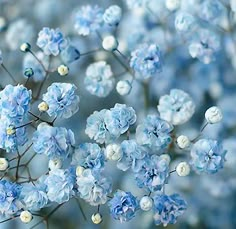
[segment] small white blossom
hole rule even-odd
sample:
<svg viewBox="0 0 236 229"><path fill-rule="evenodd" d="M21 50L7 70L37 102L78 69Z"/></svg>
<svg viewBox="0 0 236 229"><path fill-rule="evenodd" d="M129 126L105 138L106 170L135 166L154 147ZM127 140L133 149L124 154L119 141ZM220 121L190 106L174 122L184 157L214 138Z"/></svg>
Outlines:
<svg viewBox="0 0 236 229"><path fill-rule="evenodd" d="M116 144L110 144L108 145L107 146L105 152L106 158L110 160L116 161L120 159L121 155L121 150L120 145Z"/></svg>
<svg viewBox="0 0 236 229"><path fill-rule="evenodd" d="M48 166L50 170L53 170L62 168L62 161L59 159L51 159L50 161L49 159L49 162Z"/></svg>
<svg viewBox="0 0 236 229"><path fill-rule="evenodd" d="M94 224L100 224L102 221L102 217L100 213L95 213L97 214L93 214L91 218L91 219Z"/></svg>
<svg viewBox="0 0 236 229"><path fill-rule="evenodd" d="M8 167L9 163L8 165L8 162L6 158L0 158L0 171L5 171Z"/></svg>
<svg viewBox="0 0 236 229"><path fill-rule="evenodd" d="M181 1L179 0L166 0L165 3L167 9L171 11L177 10L180 6Z"/></svg>
<svg viewBox="0 0 236 229"><path fill-rule="evenodd" d="M176 168L176 171L179 176L185 176L189 175L190 171L190 167L188 163L186 162L182 162L178 164Z"/></svg>
<svg viewBox="0 0 236 229"><path fill-rule="evenodd" d="M179 148L184 149L188 147L189 147L190 143L190 141L188 137L184 135L180 135L177 139L177 146L178 144Z"/></svg>
<svg viewBox="0 0 236 229"><path fill-rule="evenodd" d="M144 211L148 211L152 208L153 202L153 201L150 197L146 196L145 196L141 198L140 203L140 208Z"/></svg>
<svg viewBox="0 0 236 229"><path fill-rule="evenodd" d="M102 45L105 50L110 51L114 51L116 50L118 46L118 42L114 36L106 36L103 40Z"/></svg>
<svg viewBox="0 0 236 229"><path fill-rule="evenodd" d="M39 111L42 112L46 112L49 108L48 104L45 102L41 102L38 106Z"/></svg>
<svg viewBox="0 0 236 229"><path fill-rule="evenodd" d="M28 43L24 43L20 46L20 50L23 52L27 52L31 49L31 45Z"/></svg>
<svg viewBox="0 0 236 229"><path fill-rule="evenodd" d="M130 92L132 88L132 87L131 83L127 80L121 80L120 82L119 80L116 86L116 89L119 94L123 96L128 95Z"/></svg>
<svg viewBox="0 0 236 229"><path fill-rule="evenodd" d="M220 122L222 120L223 116L221 111L218 107L214 106L212 107L210 107L205 113L205 119L206 119L208 123L212 124Z"/></svg>
<svg viewBox="0 0 236 229"><path fill-rule="evenodd" d="M59 74L59 75L64 76L66 76L69 72L69 68L68 67L64 65L60 65L57 70Z"/></svg>
<svg viewBox="0 0 236 229"><path fill-rule="evenodd" d="M27 223L31 222L32 218L33 218L31 213L28 211L22 211L20 215L20 218L23 223Z"/></svg>

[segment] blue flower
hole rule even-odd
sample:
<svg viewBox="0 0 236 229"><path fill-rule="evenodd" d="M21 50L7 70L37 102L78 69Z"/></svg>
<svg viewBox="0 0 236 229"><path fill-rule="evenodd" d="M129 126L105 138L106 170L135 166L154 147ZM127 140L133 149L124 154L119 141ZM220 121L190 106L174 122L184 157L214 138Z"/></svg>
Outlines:
<svg viewBox="0 0 236 229"><path fill-rule="evenodd" d="M135 217L136 212L139 208L139 203L137 199L129 192L126 192L119 190L114 194L114 196L108 203L108 205L110 209L110 213L113 218L122 222L125 222L130 220L134 217Z"/></svg>
<svg viewBox="0 0 236 229"><path fill-rule="evenodd" d="M127 171L131 167L134 172L138 172L142 167L145 162L145 158L147 155L146 151L145 151L144 147L141 146L137 144L135 140L126 140L121 143L121 157L118 161L117 166L118 168L124 171Z"/></svg>
<svg viewBox="0 0 236 229"><path fill-rule="evenodd" d="M49 107L48 111L47 112L49 116L53 116L61 118L69 118L76 113L79 109L79 96L75 94L76 87L74 84L66 83L53 83L48 87L47 91L48 92L43 95L43 101L45 101Z"/></svg>
<svg viewBox="0 0 236 229"><path fill-rule="evenodd" d="M111 6L105 10L104 14L103 15L103 19L105 23L111 26L117 26L119 23L121 19L122 15L122 10L119 6L115 5L113 5Z"/></svg>
<svg viewBox="0 0 236 229"><path fill-rule="evenodd" d="M112 73L110 65L109 65L104 61L100 61L89 65L86 71L86 76L84 79L84 83L86 88L90 93L99 97L105 97L111 92L114 87L115 83L115 80Z"/></svg>
<svg viewBox="0 0 236 229"><path fill-rule="evenodd" d="M136 130L136 137L138 144L142 145L147 146L154 149L156 151L166 149L171 142L172 138L171 139L170 133L173 129L173 126L164 120L163 120L156 115L148 115L145 120L143 124L138 125L138 126Z"/></svg>
<svg viewBox="0 0 236 229"><path fill-rule="evenodd" d="M42 49L45 55L51 55L57 56L61 51L67 47L67 41L59 28L55 29L51 29L47 27L45 27L39 32L37 42L37 46Z"/></svg>
<svg viewBox="0 0 236 229"><path fill-rule="evenodd" d="M75 144L75 141L73 132L64 128L60 127L52 127L45 123L40 123L42 124L38 125L37 131L35 131L32 138L34 151L39 154L43 154L47 155L50 159L65 159L67 158L69 154L70 146Z"/></svg>
<svg viewBox="0 0 236 229"><path fill-rule="evenodd" d="M84 144L80 144L78 148L76 148L74 153L72 157L72 164L78 166L78 165L83 167L85 168L96 169L100 169L105 166L104 165L105 158L103 150L99 147L99 145L91 143L82 143Z"/></svg>
<svg viewBox="0 0 236 229"><path fill-rule="evenodd" d="M93 32L94 32L101 28L101 27L103 23L103 10L99 7L96 5L94 6L88 5L84 6L83 6L76 12L74 20L74 27L75 29L78 33L80 35L86 36Z"/></svg>
<svg viewBox="0 0 236 229"><path fill-rule="evenodd" d="M199 173L206 173L213 174L217 172L218 170L223 168L225 157L227 151L223 149L223 145L215 140L209 139L201 139L194 143L194 144L191 149L191 162L190 162L195 171Z"/></svg>
<svg viewBox="0 0 236 229"><path fill-rule="evenodd" d="M112 135L111 134L108 130L106 126L105 119L104 121L107 112L109 111L105 109L104 109L100 111L96 111L87 118L87 122L85 132L89 137L89 138L93 139L98 143L104 144L105 142L108 143L115 139L116 137Z"/></svg>
<svg viewBox="0 0 236 229"><path fill-rule="evenodd" d="M7 85L0 93L0 115L1 117L5 117L11 121L14 122L22 121L26 115L30 107L31 95L31 90L28 90L27 88L22 85L13 86L11 85Z"/></svg>
<svg viewBox="0 0 236 229"><path fill-rule="evenodd" d="M108 111L107 111L104 120L105 118L106 127L111 134L118 137L129 129L130 125L133 125L136 121L136 115L134 110L132 107L128 107L124 104L117 104L119 103L115 104L114 108L112 108Z"/></svg>
<svg viewBox="0 0 236 229"><path fill-rule="evenodd" d="M169 161L168 161L164 158L155 155L152 156L144 159L144 161L142 167L135 175L138 187L147 189L147 190L152 192L156 191L161 190L166 183L169 176Z"/></svg>
<svg viewBox="0 0 236 229"><path fill-rule="evenodd" d="M80 54L79 50L74 47L75 46L69 45L60 53L62 54L60 54L62 59L66 64L70 64L72 63L80 58Z"/></svg>
<svg viewBox="0 0 236 229"><path fill-rule="evenodd" d="M48 197L46 193L46 190L47 186L42 182L44 182L44 178L40 177L38 181L38 182L33 185L31 184L27 184L23 186L22 187L21 195L22 201L24 204L24 208L31 211L38 211L43 208L48 204Z"/></svg>
<svg viewBox="0 0 236 229"><path fill-rule="evenodd" d="M30 68L32 68L34 72L32 79L36 82L42 81L45 77L46 73L42 66L30 53L26 53L24 57L23 64L23 69ZM47 69L49 65L49 60L48 56L43 55L43 53L42 52L38 52L35 54L40 61L42 61L42 62Z"/></svg>
<svg viewBox="0 0 236 229"><path fill-rule="evenodd" d="M22 186L19 185L6 180L0 180L0 214L4 217L10 217L16 214L23 206L23 205L20 199L20 195L22 187Z"/></svg>
<svg viewBox="0 0 236 229"><path fill-rule="evenodd" d="M105 204L107 201L107 196L112 190L112 185L111 180L101 175L99 171L94 171L89 169L85 169L82 174L78 177L77 178L78 191L81 198L83 199L91 205L96 206L101 204Z"/></svg>
<svg viewBox="0 0 236 229"><path fill-rule="evenodd" d="M180 125L186 122L191 118L195 111L195 105L191 97L185 92L181 90L177 89L173 89L170 91L170 95L166 95L162 96L161 97L159 101L158 110L160 113L160 117L164 120L168 121L174 125Z"/></svg>
<svg viewBox="0 0 236 229"><path fill-rule="evenodd" d="M215 33L211 31L204 29L200 29L202 30L199 30L197 35L193 39L190 43L189 48L189 52L192 57L193 58L197 58L201 61L206 64L208 64L214 60L215 60L215 55L220 49L220 40L219 36Z"/></svg>
<svg viewBox="0 0 236 229"><path fill-rule="evenodd" d="M13 123L7 119L3 118L0 118L0 148L7 150L5 151L14 153L18 151L17 150L19 146L23 146L27 141L28 140L27 137L26 128L24 127L19 128L15 129L16 125L17 126L22 124L15 125L17 124ZM13 131L14 132L15 130L15 133L11 134L8 134L7 131L9 129Z"/></svg>
<svg viewBox="0 0 236 229"><path fill-rule="evenodd" d="M163 225L163 226L167 226L167 224L175 224L178 217L184 213L184 212L187 208L187 204L182 198L179 194L175 194L168 196L169 195L159 194L161 195L156 195L153 197L154 203L154 220L156 225L164 224Z"/></svg>
<svg viewBox="0 0 236 229"><path fill-rule="evenodd" d="M137 77L141 79L146 79L151 77L157 73L161 72L162 70L162 60L161 53L157 45L153 44L149 45L145 44L140 47L140 48L136 50L131 53L130 67L137 73Z"/></svg>
<svg viewBox="0 0 236 229"><path fill-rule="evenodd" d="M50 171L48 176L46 178L44 183L47 185L47 195L50 201L55 202L59 204L69 201L70 198L75 195L74 187L76 182L75 170L72 168L70 168L65 170L61 169L55 169Z"/></svg>

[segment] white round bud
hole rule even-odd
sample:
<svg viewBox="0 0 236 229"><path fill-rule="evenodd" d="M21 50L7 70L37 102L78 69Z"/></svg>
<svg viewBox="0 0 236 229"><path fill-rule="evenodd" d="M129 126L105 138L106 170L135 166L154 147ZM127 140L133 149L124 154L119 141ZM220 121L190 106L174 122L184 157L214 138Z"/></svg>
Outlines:
<svg viewBox="0 0 236 229"><path fill-rule="evenodd" d="M105 150L105 155L107 159L115 161L119 160L121 156L121 150L120 145L116 144L111 144L107 145L107 146Z"/></svg>
<svg viewBox="0 0 236 229"><path fill-rule="evenodd" d="M159 158L166 160L168 164L170 163L171 159L169 155L167 154L163 154L159 156L161 157Z"/></svg>
<svg viewBox="0 0 236 229"><path fill-rule="evenodd" d="M59 74L59 75L64 76L66 76L69 72L69 68L68 67L64 65L60 65L57 70Z"/></svg>
<svg viewBox="0 0 236 229"><path fill-rule="evenodd" d="M181 4L180 0L166 0L165 3L167 9L171 11L177 10L180 6L180 2Z"/></svg>
<svg viewBox="0 0 236 229"><path fill-rule="evenodd" d="M38 106L39 111L42 112L46 112L49 108L49 107L47 103L43 101L44 102L41 102Z"/></svg>
<svg viewBox="0 0 236 229"><path fill-rule="evenodd" d="M85 169L85 168L81 166L77 166L76 171L76 176L81 176L83 172Z"/></svg>
<svg viewBox="0 0 236 229"><path fill-rule="evenodd" d="M0 171L4 171L8 168L9 164L6 158L0 158Z"/></svg>
<svg viewBox="0 0 236 229"><path fill-rule="evenodd" d="M147 196L145 196L141 198L140 203L140 208L144 211L148 211L152 208L153 202L152 198Z"/></svg>
<svg viewBox="0 0 236 229"><path fill-rule="evenodd" d="M189 147L190 143L190 141L188 137L184 135L180 135L177 139L177 146L178 144L179 148L184 149L188 147Z"/></svg>
<svg viewBox="0 0 236 229"><path fill-rule="evenodd" d="M188 163L186 162L181 162L177 165L176 170L177 174L180 176L185 176L189 175L190 171L190 167Z"/></svg>
<svg viewBox="0 0 236 229"><path fill-rule="evenodd" d="M32 218L33 218L31 213L28 211L22 211L20 215L20 218L23 223L27 223L31 222Z"/></svg>
<svg viewBox="0 0 236 229"><path fill-rule="evenodd" d="M53 159L49 160L48 166L50 170L61 169L62 167L62 161L59 159Z"/></svg>
<svg viewBox="0 0 236 229"><path fill-rule="evenodd" d="M16 131L15 127L10 125L11 126L7 127L6 132L7 135L13 135L17 132Z"/></svg>
<svg viewBox="0 0 236 229"><path fill-rule="evenodd" d="M116 86L116 89L119 94L123 96L128 95L130 92L132 88L132 87L131 83L127 80L122 80L118 81L118 82Z"/></svg>
<svg viewBox="0 0 236 229"><path fill-rule="evenodd" d="M222 120L223 116L221 111L218 107L214 106L212 107L210 107L205 113L205 119L206 119L208 123L212 124L220 122Z"/></svg>
<svg viewBox="0 0 236 229"><path fill-rule="evenodd" d="M4 17L0 17L0 31L6 27L6 21Z"/></svg>
<svg viewBox="0 0 236 229"><path fill-rule="evenodd" d="M28 43L24 43L20 46L20 50L23 52L27 52L31 49L31 45Z"/></svg>
<svg viewBox="0 0 236 229"><path fill-rule="evenodd" d="M108 51L112 51L116 50L118 46L118 42L116 38L114 36L110 35L111 36L106 36L103 40L102 45L104 49Z"/></svg>
<svg viewBox="0 0 236 229"><path fill-rule="evenodd" d="M96 213L92 215L91 219L94 224L100 224L102 221L102 217L100 213Z"/></svg>

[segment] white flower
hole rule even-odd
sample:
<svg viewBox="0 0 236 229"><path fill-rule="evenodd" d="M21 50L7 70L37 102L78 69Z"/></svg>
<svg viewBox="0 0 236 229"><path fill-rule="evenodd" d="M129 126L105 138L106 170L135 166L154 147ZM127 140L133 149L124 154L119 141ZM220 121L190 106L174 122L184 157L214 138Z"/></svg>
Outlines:
<svg viewBox="0 0 236 229"><path fill-rule="evenodd" d="M95 213L97 214L93 214L91 218L91 219L94 224L100 224L102 221L102 217L100 213Z"/></svg>
<svg viewBox="0 0 236 229"><path fill-rule="evenodd" d="M8 165L8 162L6 158L0 158L0 171L5 171L8 167L9 163Z"/></svg>
<svg viewBox="0 0 236 229"><path fill-rule="evenodd" d="M179 176L185 176L189 175L190 171L190 167L188 163L186 162L182 162L178 164L176 168L176 171Z"/></svg>
<svg viewBox="0 0 236 229"><path fill-rule="evenodd" d="M20 218L23 223L27 223L31 222L32 218L32 214L28 211L22 211L20 215Z"/></svg>
<svg viewBox="0 0 236 229"><path fill-rule="evenodd" d="M190 143L190 141L188 137L184 135L180 135L177 139L177 146L178 144L179 148L184 149L188 147L189 147Z"/></svg>
<svg viewBox="0 0 236 229"><path fill-rule="evenodd" d="M140 208L144 211L148 211L152 208L153 202L151 198L147 196L145 196L141 198L140 203Z"/></svg>
<svg viewBox="0 0 236 229"><path fill-rule="evenodd" d="M114 51L116 50L118 46L118 42L114 36L106 36L103 40L102 45L105 50L110 51Z"/></svg>
<svg viewBox="0 0 236 229"><path fill-rule="evenodd" d="M110 144L108 145L107 146L105 152L106 158L110 160L116 161L120 159L121 155L121 150L120 145L116 144Z"/></svg>
<svg viewBox="0 0 236 229"><path fill-rule="evenodd" d="M119 94L123 96L128 95L130 93L132 86L128 80L121 80L120 82L119 80L116 86L116 89Z"/></svg>
<svg viewBox="0 0 236 229"><path fill-rule="evenodd" d="M64 65L60 65L57 70L59 74L59 75L64 76L66 76L69 72L69 68L68 67Z"/></svg>
<svg viewBox="0 0 236 229"><path fill-rule="evenodd" d="M205 119L206 119L208 123L212 124L220 122L222 120L223 116L221 111L218 107L214 106L212 107L210 107L205 113Z"/></svg>
<svg viewBox="0 0 236 229"><path fill-rule="evenodd" d="M62 161L59 159L51 159L50 161L49 159L49 163L48 166L50 170L58 169L62 168Z"/></svg>
<svg viewBox="0 0 236 229"><path fill-rule="evenodd" d="M49 108L48 104L45 102L41 102L38 106L39 111L42 112L46 112Z"/></svg>
<svg viewBox="0 0 236 229"><path fill-rule="evenodd" d="M179 0L166 0L165 3L167 9L171 11L173 11L179 8L180 6L181 1Z"/></svg>

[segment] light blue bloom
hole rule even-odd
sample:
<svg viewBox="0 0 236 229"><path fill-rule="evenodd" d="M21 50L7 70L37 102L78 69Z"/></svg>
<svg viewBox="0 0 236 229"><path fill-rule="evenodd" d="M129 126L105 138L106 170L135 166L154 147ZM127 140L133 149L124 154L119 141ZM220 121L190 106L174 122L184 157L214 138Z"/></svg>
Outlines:
<svg viewBox="0 0 236 229"><path fill-rule="evenodd" d="M103 9L97 6L97 5L94 6L88 5L84 6L83 6L76 12L74 20L74 27L75 29L78 33L80 35L86 36L93 32L94 32L101 28L103 23Z"/></svg>
<svg viewBox="0 0 236 229"><path fill-rule="evenodd" d="M161 195L156 195L153 197L154 203L154 220L156 225L164 224L163 225L163 226L167 226L169 224L175 224L178 217L183 214L186 209L187 209L187 204L183 198L178 194L174 194L169 196L168 195L160 194Z"/></svg>
<svg viewBox="0 0 236 229"><path fill-rule="evenodd" d="M53 116L61 118L69 118L76 113L79 109L79 96L75 94L76 89L77 89L75 85L74 84L66 83L52 83L48 88L46 93L43 96L43 101L45 101L49 107L48 111L47 112L49 116Z"/></svg>
<svg viewBox="0 0 236 229"><path fill-rule="evenodd" d="M225 161L226 150L224 150L222 144L216 141L217 140L207 139L201 139L194 143L194 144L191 149L191 162L190 162L194 170L199 173L206 173L213 174L217 172L218 172L218 170L222 169Z"/></svg>
<svg viewBox="0 0 236 229"><path fill-rule="evenodd" d="M159 151L167 148L169 144L170 144L172 139L169 133L173 130L173 126L169 123L156 115L148 115L144 121L144 123L139 125L138 126L136 130L136 135L137 143L141 145L147 146L154 149L155 151Z"/></svg>
<svg viewBox="0 0 236 229"><path fill-rule="evenodd" d="M24 57L23 64L23 70L27 68L32 68L34 72L33 78L32 76L33 81L37 82L42 81L45 77L46 73L43 68L41 64L31 55L33 54L27 53L26 53ZM43 54L44 53L40 52L35 53L35 54L40 61L42 61L42 62L46 69L49 65L49 60L48 56L43 55Z"/></svg>
<svg viewBox="0 0 236 229"><path fill-rule="evenodd" d="M100 61L89 65L86 71L86 76L84 79L84 83L86 88L90 93L99 97L106 97L112 90L114 88L115 82L111 68L105 61Z"/></svg>
<svg viewBox="0 0 236 229"><path fill-rule="evenodd" d="M204 0L206 1L203 1L199 8L199 16L203 19L212 23L213 22L219 21L223 13L224 9L224 7L221 2L217 0L213 1L209 0Z"/></svg>
<svg viewBox="0 0 236 229"><path fill-rule="evenodd" d="M121 157L118 161L117 163L117 167L123 171L126 171L131 168L134 172L138 172L144 164L145 162L145 157L147 157L147 154L144 148L144 147L141 146L137 144L135 140L126 140L121 143Z"/></svg>
<svg viewBox="0 0 236 229"><path fill-rule="evenodd" d="M184 11L181 11L177 13L175 20L175 27L178 32L180 32L184 33L192 31L192 29L195 24L195 18L190 14Z"/></svg>
<svg viewBox="0 0 236 229"><path fill-rule="evenodd" d="M168 161L164 158L154 155L152 156L147 158L148 157L145 158L141 169L135 174L137 184L139 188L144 188L152 192L156 191L161 190L166 183L169 176L169 161Z"/></svg>
<svg viewBox="0 0 236 229"><path fill-rule="evenodd" d="M27 137L26 128L24 127L22 127L15 129L15 134L7 134L7 130L8 128L13 130L14 133L14 129L16 126L20 126L22 124L15 125L17 124L13 123L7 119L3 118L0 118L0 148L6 150L6 152L16 153L19 146L23 146L27 141L28 140Z"/></svg>
<svg viewBox="0 0 236 229"><path fill-rule="evenodd" d="M149 44L143 44L142 46L131 53L130 66L137 74L137 77L141 79L146 79L151 77L157 73L160 73L162 70L162 58L161 53L157 45L155 44L147 45Z"/></svg>
<svg viewBox="0 0 236 229"><path fill-rule="evenodd" d="M71 168L65 170L61 169L55 169L50 171L49 174L46 178L44 183L47 185L47 195L50 201L55 202L59 204L69 201L70 198L75 195L75 187L74 189L76 182L75 169Z"/></svg>
<svg viewBox="0 0 236 229"><path fill-rule="evenodd" d="M111 142L113 140L117 138L111 134L108 130L106 126L105 119L106 113L109 111L106 109L104 109L100 111L96 111L87 118L87 122L85 132L89 137L91 139L93 139L98 143L102 144L106 142L107 143Z"/></svg>
<svg viewBox="0 0 236 229"><path fill-rule="evenodd" d="M127 5L129 9L137 8L140 7L144 7L148 4L149 0L126 0Z"/></svg>
<svg viewBox="0 0 236 229"><path fill-rule="evenodd" d="M24 184L26 185L22 186L21 197L25 209L32 211L38 211L43 208L47 205L49 201L47 196L46 191L47 186L42 182L44 182L44 178L40 177L37 183L31 184Z"/></svg>
<svg viewBox="0 0 236 229"><path fill-rule="evenodd" d="M60 55L62 59L65 64L70 64L79 59L80 58L80 54L79 50L72 45L68 45L61 53Z"/></svg>
<svg viewBox="0 0 236 229"><path fill-rule="evenodd" d="M119 103L115 104L114 108L112 108L108 111L107 111L104 119L105 121L106 127L111 134L118 137L122 134L124 134L129 128L132 125L136 122L136 115L134 110L132 107L128 107L124 104L120 104Z"/></svg>
<svg viewBox="0 0 236 229"><path fill-rule="evenodd" d="M99 171L94 171L89 169L85 169L81 175L77 177L77 181L79 196L91 205L96 206L101 204L105 204L107 201L107 196L112 190L112 185L111 180L101 175Z"/></svg>
<svg viewBox="0 0 236 229"><path fill-rule="evenodd" d="M37 46L42 49L45 55L52 55L56 56L59 55L62 50L66 48L68 43L64 36L59 28L55 29L51 29L47 27L45 27L39 32L37 42Z"/></svg>
<svg viewBox="0 0 236 229"><path fill-rule="evenodd" d="M219 35L209 30L203 29L202 29L198 31L198 33L193 39L190 43L189 48L189 52L192 57L193 58L197 58L202 62L206 64L208 64L214 60L215 60L215 55L220 49L221 43L220 45L220 40Z"/></svg>
<svg viewBox="0 0 236 229"><path fill-rule="evenodd" d="M70 146L73 146L75 143L74 135L72 131L61 127L52 127L45 123L40 123L42 124L38 125L37 129L34 133L32 138L34 151L39 154L43 154L47 155L50 159L62 159L62 160L67 158L69 154Z"/></svg>
<svg viewBox="0 0 236 229"><path fill-rule="evenodd" d="M105 10L104 14L103 15L103 19L105 23L111 26L117 26L119 23L121 19L122 15L122 10L119 6L115 5L113 5L111 6Z"/></svg>
<svg viewBox="0 0 236 229"><path fill-rule="evenodd" d="M17 213L23 206L23 205L20 199L20 195L22 187L22 186L12 182L5 180L0 180L0 215L4 217L11 217Z"/></svg>
<svg viewBox="0 0 236 229"><path fill-rule="evenodd" d="M114 196L108 203L108 205L110 209L110 213L113 218L122 222L125 222L130 220L134 217L135 217L136 212L139 208L139 203L137 199L129 192L125 192L120 190L116 190L118 191L114 194Z"/></svg>
<svg viewBox="0 0 236 229"><path fill-rule="evenodd" d="M5 117L11 121L15 123L23 120L27 113L30 107L31 95L31 90L29 90L25 87L22 85L13 86L11 85L7 85L0 93L0 115L2 118Z"/></svg>
<svg viewBox="0 0 236 229"><path fill-rule="evenodd" d="M98 144L88 143L82 143L76 148L72 157L72 164L78 166L78 165L83 167L85 168L96 169L100 169L105 166L104 165L105 158L103 150L100 148Z"/></svg>
<svg viewBox="0 0 236 229"><path fill-rule="evenodd" d="M160 117L164 120L165 120L174 125L179 125L183 124L189 120L191 118L195 111L195 105L191 97L185 92L181 90L177 89L173 89L170 91L170 95L165 95L160 97L158 108L158 110L160 113Z"/></svg>

